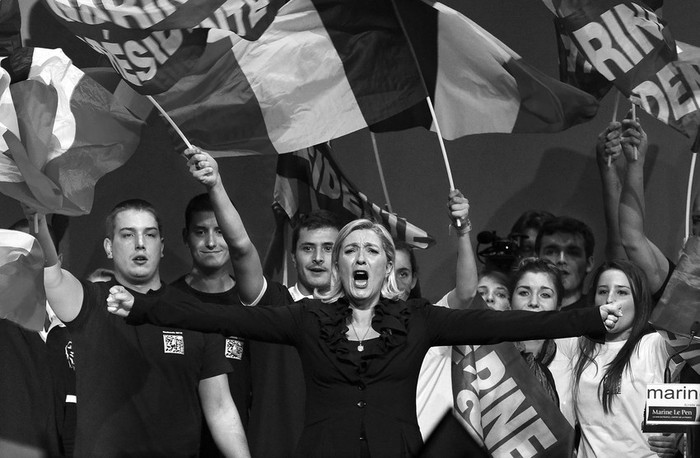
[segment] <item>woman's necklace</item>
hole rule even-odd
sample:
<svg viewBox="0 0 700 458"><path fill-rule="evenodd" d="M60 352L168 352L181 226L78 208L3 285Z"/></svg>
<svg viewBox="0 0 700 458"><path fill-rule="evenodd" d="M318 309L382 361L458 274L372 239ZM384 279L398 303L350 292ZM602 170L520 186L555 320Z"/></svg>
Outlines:
<svg viewBox="0 0 700 458"><path fill-rule="evenodd" d="M350 324L358 340L358 344L357 349L361 353L364 349L363 342L364 340L367 336L371 328L371 325L369 326L368 327L362 338L360 338L351 320Z"/></svg>

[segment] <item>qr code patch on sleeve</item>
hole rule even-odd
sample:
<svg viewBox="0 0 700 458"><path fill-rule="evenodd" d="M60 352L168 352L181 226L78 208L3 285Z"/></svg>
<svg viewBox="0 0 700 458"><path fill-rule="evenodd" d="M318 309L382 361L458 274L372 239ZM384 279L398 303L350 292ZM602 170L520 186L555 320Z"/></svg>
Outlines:
<svg viewBox="0 0 700 458"><path fill-rule="evenodd" d="M244 343L239 339L235 337L230 337L226 339L225 356L226 358L239 360L242 359Z"/></svg>

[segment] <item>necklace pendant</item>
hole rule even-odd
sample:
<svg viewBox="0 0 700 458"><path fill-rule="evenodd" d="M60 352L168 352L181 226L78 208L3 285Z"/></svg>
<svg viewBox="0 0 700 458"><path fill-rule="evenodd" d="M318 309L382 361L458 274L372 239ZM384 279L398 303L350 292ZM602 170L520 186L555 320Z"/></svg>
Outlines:
<svg viewBox="0 0 700 458"><path fill-rule="evenodd" d="M357 346L357 350L360 352L362 352L364 350L364 346L361 344L360 344Z"/></svg>

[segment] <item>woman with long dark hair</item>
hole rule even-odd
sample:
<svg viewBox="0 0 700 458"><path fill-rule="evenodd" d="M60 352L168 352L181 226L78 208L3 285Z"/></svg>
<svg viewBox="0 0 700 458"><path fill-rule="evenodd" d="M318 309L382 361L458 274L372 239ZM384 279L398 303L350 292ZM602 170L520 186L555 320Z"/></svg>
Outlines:
<svg viewBox="0 0 700 458"><path fill-rule="evenodd" d="M572 357L574 409L581 428L581 440L578 451L578 458L609 456L656 457L659 450L654 450L647 435L641 432L641 426L648 383L664 383L664 367L669 354L669 348L661 335L657 333L644 333L651 311L651 297L645 276L641 269L630 261L619 260L606 262L595 271L593 283L595 289L591 295L594 305L612 304L621 307L622 315L614 330L607 335L603 343L584 337L563 341L570 345L559 344L559 349Z"/></svg>

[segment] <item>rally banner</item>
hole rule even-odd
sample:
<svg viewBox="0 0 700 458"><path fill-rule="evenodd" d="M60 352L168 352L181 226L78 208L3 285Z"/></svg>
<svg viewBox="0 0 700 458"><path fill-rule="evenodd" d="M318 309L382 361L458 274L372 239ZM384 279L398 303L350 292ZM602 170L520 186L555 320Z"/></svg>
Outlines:
<svg viewBox="0 0 700 458"><path fill-rule="evenodd" d="M673 349L677 351L683 349L687 346L692 327L700 328L700 237L696 236L688 239L683 250L679 261L669 280L660 300L651 315L650 322L666 339ZM694 344L681 355L693 368L696 372L700 372L700 344Z"/></svg>
<svg viewBox="0 0 700 458"><path fill-rule="evenodd" d="M599 103L594 97L543 73L527 63L516 53L488 32L465 16L441 3L430 1L395 1L396 7L409 39L429 93L434 104L438 123L444 138L452 140L466 135L483 133L538 132L557 132L594 118ZM410 110L371 128L376 131L394 130L419 125L430 128L432 120L425 101Z"/></svg>
<svg viewBox="0 0 700 458"><path fill-rule="evenodd" d="M292 0L280 8L272 23L256 41L249 41L223 28L201 28L158 30L120 27L118 34L106 20L92 26L87 16L80 20L84 5L69 1L74 11L69 14L66 6L56 13L58 19L96 50L106 55L120 75L140 93L153 95L192 143L207 151L248 150L264 152L290 152L351 133L407 109L425 98L426 94L390 0L355 0L351 2L338 2L334 0Z"/></svg>
<svg viewBox="0 0 700 458"><path fill-rule="evenodd" d="M385 226L395 240L403 240L417 248L427 248L435 243L434 238L424 231L398 216L385 210L373 203L345 177L331 156L331 149L329 144L321 144L278 157L277 174L274 191L274 201L281 206L292 222L301 214L306 214L317 209L325 209L337 214L341 220L349 221L358 218L366 218L373 219Z"/></svg>
<svg viewBox="0 0 700 458"><path fill-rule="evenodd" d="M40 245L35 238L23 232L0 229L0 295L2 299L0 303L0 318L12 321L30 330L39 331L43 329L46 313L46 298L43 279L44 271L44 256Z"/></svg>
<svg viewBox="0 0 700 458"><path fill-rule="evenodd" d="M591 0L583 2L571 0L555 0L551 3L554 12L561 20L562 28L580 52L598 73L611 82L626 96L653 116L691 138L695 138L698 132L700 104L700 66L694 50L678 53L677 46L669 30L658 16L642 4L629 1L615 0Z"/></svg>
<svg viewBox="0 0 700 458"><path fill-rule="evenodd" d="M96 180L125 163L135 150L139 142L142 123L121 106L112 95L74 66L62 51L39 48L21 48L8 57L0 59L0 192L27 204L43 213L58 213L72 216L90 213Z"/></svg>
<svg viewBox="0 0 700 458"><path fill-rule="evenodd" d="M559 65L559 74L560 80L580 89L592 95L600 101L609 91L614 84L599 73L593 67L581 53L572 41L564 29L561 19L554 17L554 23L556 34Z"/></svg>
<svg viewBox="0 0 700 458"><path fill-rule="evenodd" d="M73 0L44 0L44 4L71 30L78 35L87 37L108 36L127 35L134 30L169 31L174 29L213 28L228 30L245 39L254 40L260 37L270 24L280 8L288 0L176 0L172 1L152 0L132 0L128 2L77 2ZM124 52L138 53L145 50L136 45L124 48ZM158 36L168 36L164 34Z"/></svg>
<svg viewBox="0 0 700 458"><path fill-rule="evenodd" d="M512 343L505 342L497 345L467 346L453 346L453 375L452 379L456 416L471 435L484 444L490 456L498 458L565 457L570 456L573 448L574 430L531 372L520 354Z"/></svg>

